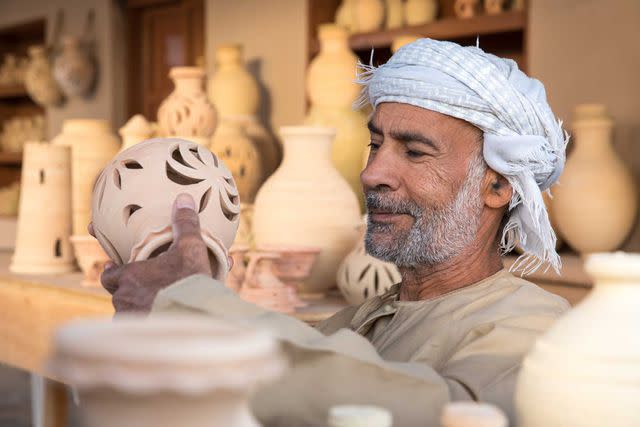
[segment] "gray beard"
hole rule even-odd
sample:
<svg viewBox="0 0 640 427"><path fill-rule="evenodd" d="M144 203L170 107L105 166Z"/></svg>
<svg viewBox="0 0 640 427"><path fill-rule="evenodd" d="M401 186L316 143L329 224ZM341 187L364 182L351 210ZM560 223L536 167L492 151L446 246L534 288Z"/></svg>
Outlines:
<svg viewBox="0 0 640 427"><path fill-rule="evenodd" d="M411 201L393 200L383 192L377 191L367 192L366 197L367 210L380 209L394 213L408 214L414 218L414 223L408 231L396 230L393 225L375 223L368 219L365 247L369 254L381 260L393 263L399 267L411 268L419 266L430 266L440 264L458 255L470 244L478 230L483 204L480 195L481 186L486 169L486 164L480 153L470 163L467 177L458 192L453 202L443 208L427 206L423 208ZM383 242L376 241L375 234L391 234L392 236Z"/></svg>

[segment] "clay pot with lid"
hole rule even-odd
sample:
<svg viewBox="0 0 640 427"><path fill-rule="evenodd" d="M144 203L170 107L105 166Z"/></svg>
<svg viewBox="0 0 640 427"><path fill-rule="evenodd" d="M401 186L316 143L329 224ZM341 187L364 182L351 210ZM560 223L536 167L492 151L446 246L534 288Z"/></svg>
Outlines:
<svg viewBox="0 0 640 427"><path fill-rule="evenodd" d="M119 316L116 320L106 319L76 321L60 328L55 335L52 354L47 370L51 375L73 386L78 392L82 425L89 427L148 427L169 426L192 427L214 426L259 427L249 407L249 397L258 386L277 380L286 370L286 361L275 340L268 332L250 329L207 317L163 314L153 314L147 317L129 315Z"/></svg>
<svg viewBox="0 0 640 427"><path fill-rule="evenodd" d="M224 283L229 268L227 256L238 226L240 210L238 191L231 173L221 160L200 144L176 138L158 138L145 141L119 153L104 169L96 183L93 195L93 223L96 236L102 246L114 262L120 264L147 259L156 256L166 250L172 241L171 216L174 200L180 193L188 193L194 198L200 219L202 236L209 250L213 276Z"/></svg>

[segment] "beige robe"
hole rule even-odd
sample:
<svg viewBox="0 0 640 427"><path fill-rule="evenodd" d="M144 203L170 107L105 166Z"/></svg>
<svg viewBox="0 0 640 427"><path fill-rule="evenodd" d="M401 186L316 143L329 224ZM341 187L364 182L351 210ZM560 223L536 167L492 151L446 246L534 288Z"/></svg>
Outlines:
<svg viewBox="0 0 640 427"><path fill-rule="evenodd" d="M291 360L291 369L279 383L260 388L253 398L252 405L257 418L266 426L325 426L328 409L335 404L372 404L392 410L395 427L438 426L441 408L447 401L472 399L494 403L503 409L513 422L513 396L516 378L522 360L534 342L569 306L565 300L503 270L473 285L429 300L411 302L397 301L398 285L382 296L371 299L359 307L346 308L315 329L289 316L265 310L245 302L219 282L205 276L191 276L158 293L152 311L200 312L214 317L235 320L270 329L279 338Z"/></svg>

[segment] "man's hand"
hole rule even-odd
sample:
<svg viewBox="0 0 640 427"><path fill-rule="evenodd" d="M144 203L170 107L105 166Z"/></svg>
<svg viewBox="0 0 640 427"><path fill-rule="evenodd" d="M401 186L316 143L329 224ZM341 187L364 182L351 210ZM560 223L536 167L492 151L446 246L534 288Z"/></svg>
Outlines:
<svg viewBox="0 0 640 427"><path fill-rule="evenodd" d="M150 310L156 296L159 291L179 280L195 274L212 275L211 267L208 256L208 250L200 234L200 227L198 215L195 210L195 202L189 194L180 194L174 203L172 216L173 234L173 242L167 251L154 258L143 261L134 262L119 266L110 261L106 266L101 278L102 285L112 296L112 302L117 312L146 312ZM88 230L93 236L93 228L91 223Z"/></svg>

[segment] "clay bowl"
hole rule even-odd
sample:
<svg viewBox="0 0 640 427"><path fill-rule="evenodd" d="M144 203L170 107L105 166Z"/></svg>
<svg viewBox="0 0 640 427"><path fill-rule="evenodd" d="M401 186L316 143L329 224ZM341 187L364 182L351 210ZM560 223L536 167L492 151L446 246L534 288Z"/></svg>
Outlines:
<svg viewBox="0 0 640 427"><path fill-rule="evenodd" d="M104 269L105 263L110 260L109 256L104 252L99 243L94 237L87 235L77 235L69 237L73 246L76 258L79 265L84 274L82 285L89 287L100 287L100 277Z"/></svg>
<svg viewBox="0 0 640 427"><path fill-rule="evenodd" d="M281 281L288 285L295 287L298 291L302 291L302 284L309 276L314 263L321 249L317 247L264 245L257 248L258 251L271 252L277 253L281 255L278 259L274 260L274 273Z"/></svg>

